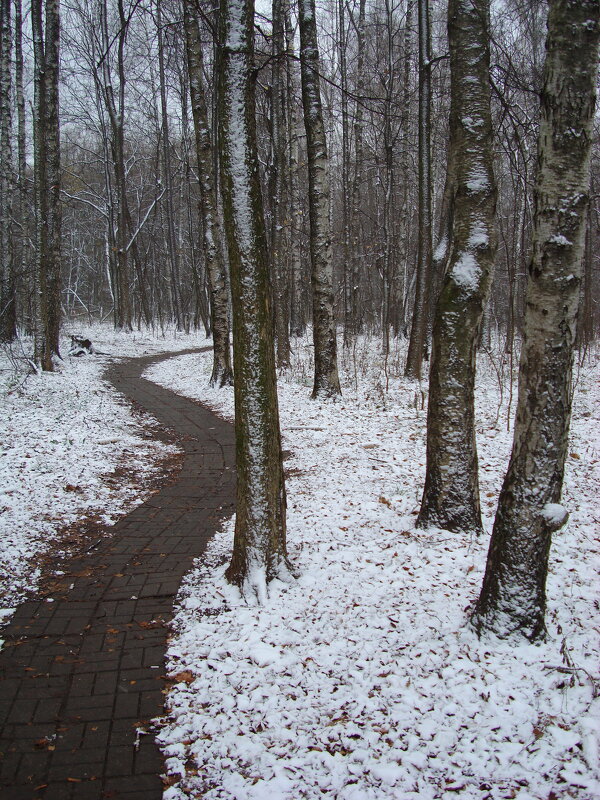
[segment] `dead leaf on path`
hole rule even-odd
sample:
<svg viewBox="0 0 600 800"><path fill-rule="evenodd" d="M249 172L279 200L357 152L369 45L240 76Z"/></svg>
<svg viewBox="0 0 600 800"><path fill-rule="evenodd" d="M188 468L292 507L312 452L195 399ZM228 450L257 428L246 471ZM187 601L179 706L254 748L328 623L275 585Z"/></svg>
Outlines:
<svg viewBox="0 0 600 800"><path fill-rule="evenodd" d="M54 746L51 746L51 740L45 737L44 738L36 740L34 744L35 749L41 750L46 749L55 749Z"/></svg>

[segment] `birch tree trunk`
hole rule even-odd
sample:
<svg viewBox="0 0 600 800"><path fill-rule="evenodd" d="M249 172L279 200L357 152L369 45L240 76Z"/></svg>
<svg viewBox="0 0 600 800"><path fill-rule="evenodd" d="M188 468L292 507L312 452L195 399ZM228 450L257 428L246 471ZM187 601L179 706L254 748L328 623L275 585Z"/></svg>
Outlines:
<svg viewBox="0 0 600 800"><path fill-rule="evenodd" d="M34 170L36 225L36 261L39 292L39 329L36 338L36 359L45 371L54 371L53 358L59 356L61 269L60 151L59 132L58 83L59 61L59 0L32 0L31 10L34 56Z"/></svg>
<svg viewBox="0 0 600 800"><path fill-rule="evenodd" d="M306 286L308 282L304 280L304 265L301 252L302 206L300 195L299 164L299 150L300 124L295 103L291 101L288 105L287 127L290 144L288 153L290 221L290 334L297 337L303 336L306 329L309 303L306 297ZM288 96L292 99L294 84L290 58L294 56L293 41L294 32L288 15L286 19L286 39L288 59L287 74Z"/></svg>
<svg viewBox="0 0 600 800"><path fill-rule="evenodd" d="M336 332L333 308L333 271L330 220L330 189L328 157L320 91L319 60L315 11L315 0L299 0L299 14L302 97L307 144L309 195L311 278L313 294L313 329L315 368L313 398L335 396L341 394L338 372Z"/></svg>
<svg viewBox="0 0 600 800"><path fill-rule="evenodd" d="M560 504L571 411L573 357L589 197L591 132L594 113L600 30L600 3L596 0L553 0L550 5L538 145L538 173L535 191L535 212L532 260L529 267L524 335L519 372L519 393L511 459L499 500L482 589L472 620L477 632L491 631L504 638L516 633L532 641L544 637L545 587L552 534L566 522L568 514Z"/></svg>
<svg viewBox="0 0 600 800"><path fill-rule="evenodd" d="M489 80L489 0L449 0L448 25L451 71L451 102L448 176L454 181L451 199L452 238L448 264L435 314L428 408L426 481L418 523L420 527L435 525L454 531L482 532L474 419L474 387L477 344L483 312L490 285L496 249L495 212L497 191L494 177Z"/></svg>
<svg viewBox="0 0 600 800"><path fill-rule="evenodd" d="M263 212L257 153L254 89L253 36L254 8L252 0L220 0L220 52L218 113L222 187L225 226L230 261L233 311L234 377L237 481L237 506L233 553L226 575L229 581L239 586L244 594L265 603L268 581L275 577L285 578L288 573L286 546L285 491L282 465L269 278L269 260Z"/></svg>
<svg viewBox="0 0 600 800"><path fill-rule="evenodd" d="M195 14L193 0L184 0L184 18L192 110L195 132L200 194L200 215L202 223L204 255L211 299L211 325L213 341L213 366L210 382L212 386L222 387L233 383L230 348L229 297L222 236L217 200L217 190L214 167L214 152L203 78L203 59L199 27Z"/></svg>

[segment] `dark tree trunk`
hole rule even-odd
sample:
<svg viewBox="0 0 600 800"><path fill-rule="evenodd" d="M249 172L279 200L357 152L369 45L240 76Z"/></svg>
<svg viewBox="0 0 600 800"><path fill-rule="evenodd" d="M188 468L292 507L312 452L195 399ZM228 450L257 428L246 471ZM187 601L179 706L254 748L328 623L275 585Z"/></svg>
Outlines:
<svg viewBox="0 0 600 800"><path fill-rule="evenodd" d="M274 306L277 366L281 368L289 367L290 360L289 321L288 263L289 259L290 176L288 168L287 105L288 107L287 85L285 19L288 13L287 0L273 0L272 6L273 22L272 52L273 58L272 85L272 127L273 157L272 172L273 204L271 234L272 280L274 291Z"/></svg>
<svg viewBox="0 0 600 800"><path fill-rule="evenodd" d="M53 359L60 356L59 343L61 308L60 303L61 281L61 226L60 181L59 103L58 86L59 54L59 0L33 0L31 8L34 54L34 158L36 233L36 256L39 297L38 328L36 339L36 359L45 371L54 371Z"/></svg>
<svg viewBox="0 0 600 800"><path fill-rule="evenodd" d="M203 79L203 59L199 27L191 0L184 2L184 15L192 108L195 132L200 192L200 215L202 223L204 255L211 299L211 325L213 341L213 368L210 381L211 385L220 387L231 384L233 380L230 349L229 296L226 267L217 199L217 189L214 167L214 151Z"/></svg>
<svg viewBox="0 0 600 800"><path fill-rule="evenodd" d="M12 150L12 117L11 94L12 79L11 70L12 43L11 20L11 0L0 0L0 342L11 342L16 336L15 279L15 269L13 243L13 182L14 176Z"/></svg>
<svg viewBox="0 0 600 800"><path fill-rule="evenodd" d="M164 47L164 36L162 18L161 0L156 0L156 18L158 53L160 97L161 130L163 182L165 187L166 225L166 237L167 251L170 264L169 279L174 320L178 330L186 330L186 324L183 313L181 296L180 261L175 225L175 208L173 200L174 191L171 161L171 146L168 117Z"/></svg>
<svg viewBox="0 0 600 800"><path fill-rule="evenodd" d="M429 0L417 0L418 14L419 56L418 144L418 208L419 212L417 262L414 306L405 371L405 377L421 380L424 349L426 343L428 320L427 316L432 264L432 219L431 136L431 56Z"/></svg>

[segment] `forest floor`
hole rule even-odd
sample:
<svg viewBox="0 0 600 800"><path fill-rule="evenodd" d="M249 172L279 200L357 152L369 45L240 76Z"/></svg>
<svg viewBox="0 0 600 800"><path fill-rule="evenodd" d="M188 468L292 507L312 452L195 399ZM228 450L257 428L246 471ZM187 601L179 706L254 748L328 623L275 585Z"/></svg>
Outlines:
<svg viewBox="0 0 600 800"><path fill-rule="evenodd" d="M291 800L328 797L343 800L434 798L547 800L600 798L599 554L600 418L600 354L596 351L577 369L572 429L563 500L572 517L553 542L548 583L548 640L542 645L518 645L474 636L466 621L482 580L488 541L435 529L417 531L414 525L424 477L426 386L402 379L403 344L384 362L377 341L364 339L352 351L342 351L343 398L331 403L309 401L311 370L309 341L295 342L292 368L280 377L279 391L288 498L288 548L297 578L291 584L271 584L268 605L250 606L222 579L232 537L232 520L214 539L207 558L188 577L182 589L168 658L174 683L168 696L169 714L158 726L169 775L165 800L201 797L228 800ZM0 471L0 537L5 586L13 604L36 586L34 550L49 547L48 537L84 513L113 519L139 501L168 452L150 440L142 422L101 379L106 357L69 358L58 375L24 377L5 362ZM477 425L482 503L488 535L510 449L516 391L510 392L509 367L494 350L480 355L477 394ZM146 376L232 417L232 391L209 389L210 355L185 355L153 367ZM81 328L102 351L120 356L201 345L197 337L133 335L117 338L105 328Z"/></svg>

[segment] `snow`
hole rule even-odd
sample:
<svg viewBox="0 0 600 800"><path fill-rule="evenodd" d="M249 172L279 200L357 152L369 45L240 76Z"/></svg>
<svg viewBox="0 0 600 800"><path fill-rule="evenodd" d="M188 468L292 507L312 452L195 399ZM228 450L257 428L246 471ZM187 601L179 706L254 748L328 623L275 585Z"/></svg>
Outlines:
<svg viewBox="0 0 600 800"><path fill-rule="evenodd" d="M537 646L477 638L468 624L468 611L481 585L489 538L414 529L424 474L425 414L413 384L401 378L404 353L398 350L383 364L376 342L361 341L353 352L343 354L344 397L334 403L310 401L310 346L296 343L294 365L279 381L280 409L287 478L289 553L298 578L291 583L271 582L265 605L248 605L222 577L232 543L233 520L212 541L207 562L189 575L180 594L168 667L175 682L168 695L169 714L158 735L168 761L167 800L197 797L244 800L315 798L362 800L433 798L546 800L550 796L589 800L600 797L598 663L598 515L596 499L600 460L598 354L579 370L563 503L570 513L568 524L553 541L548 582L548 641ZM478 444L483 518L489 534L511 443L506 362L481 353L477 393ZM233 416L233 392L207 388L211 358L192 354L152 367L150 378Z"/></svg>
<svg viewBox="0 0 600 800"><path fill-rule="evenodd" d="M487 174L483 171L476 170L471 174L470 174L466 182L466 188L470 191L475 192L487 190L489 186L489 180Z"/></svg>
<svg viewBox="0 0 600 800"><path fill-rule="evenodd" d="M452 266L451 275L456 284L466 291L475 291L478 286L481 274L481 269L474 255L468 252L462 252L458 257Z"/></svg>
<svg viewBox="0 0 600 800"><path fill-rule="evenodd" d="M545 521L552 526L562 526L565 522L568 516L568 511L562 505L555 503L547 503L542 509L541 514Z"/></svg>
<svg viewBox="0 0 600 800"><path fill-rule="evenodd" d="M434 260L441 261L446 256L448 249L449 244L447 236L443 236L438 243L435 249L434 254Z"/></svg>
<svg viewBox="0 0 600 800"><path fill-rule="evenodd" d="M168 696L170 714L159 731L169 777L164 800L202 797L223 800L330 798L338 800L403 800L459 797L463 800L546 800L550 797L590 800L600 797L600 698L598 694L598 486L600 478L600 355L596 350L575 374L574 408L563 498L543 510L552 520L567 510L570 520L553 541L548 582L548 641L537 646L477 638L468 625L468 612L481 584L489 538L414 529L424 475L426 415L418 388L401 377L405 354L400 347L384 363L376 341L360 340L352 351L342 351L343 397L335 402L309 401L312 372L310 340L295 343L292 369L280 377L279 393L287 480L289 552L297 580L271 582L264 605L249 605L222 579L232 542L233 520L211 543L208 559L188 576L180 593L168 666L174 682ZM109 522L140 501L165 449L143 437L145 424L100 377L111 356L66 359L58 374L25 377L4 353L1 366L0 557L10 573L4 576L5 618L36 584L35 553L62 546L59 531L67 523L93 513ZM489 534L511 443L507 364L497 347L479 355L477 410L481 492L485 526ZM151 369L152 378L172 389L204 400L231 418L233 391L208 388L213 358L208 354L177 357ZM72 331L90 338L98 350L120 357L204 345L197 337L113 334L107 327L80 326ZM111 482L109 474L126 461L138 475Z"/></svg>
<svg viewBox="0 0 600 800"><path fill-rule="evenodd" d="M572 246L572 242L563 235L561 234L553 234L548 240L549 243L559 245L557 246L563 247Z"/></svg>
<svg viewBox="0 0 600 800"><path fill-rule="evenodd" d="M149 334L116 335L109 326L81 325L68 331L91 339L95 348L110 355L94 355L72 358L65 356L56 373L32 375L23 355L28 343L0 350L0 590L2 594L0 621L6 621L18 603L36 588L39 578L38 560L50 548L64 548L61 532L72 523L90 519L109 525L148 495L147 483L160 472L160 460L176 450L143 436L153 423L149 418L142 420L101 376L111 361L111 356L136 355L170 349L175 350L196 345L199 337L159 338ZM69 338L65 335L62 345L63 355L69 352Z"/></svg>
<svg viewBox="0 0 600 800"><path fill-rule="evenodd" d="M489 237L487 227L484 222L479 222L472 223L472 227L469 235L468 242L469 246L476 248L487 247L489 244Z"/></svg>

